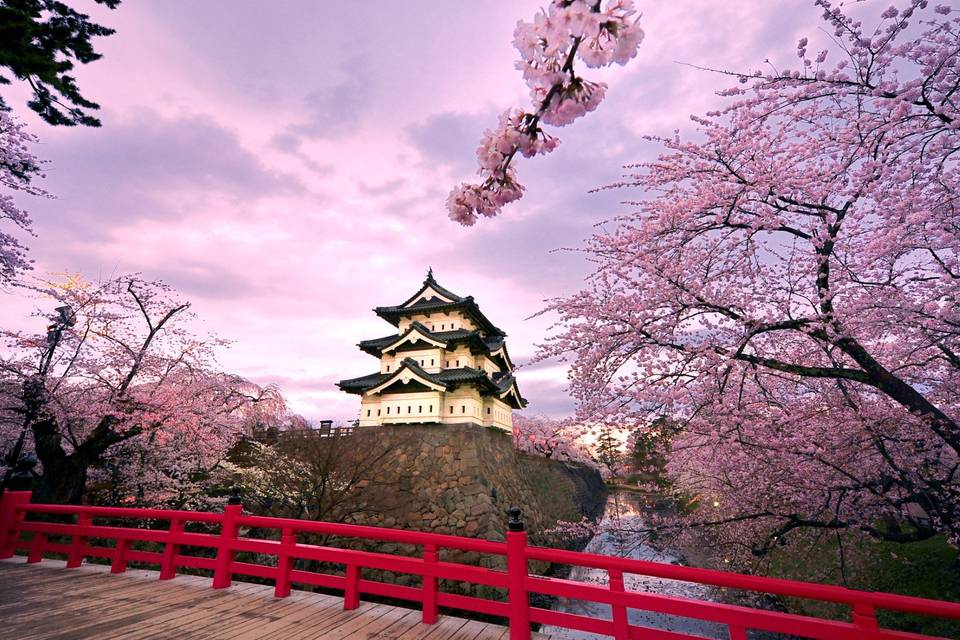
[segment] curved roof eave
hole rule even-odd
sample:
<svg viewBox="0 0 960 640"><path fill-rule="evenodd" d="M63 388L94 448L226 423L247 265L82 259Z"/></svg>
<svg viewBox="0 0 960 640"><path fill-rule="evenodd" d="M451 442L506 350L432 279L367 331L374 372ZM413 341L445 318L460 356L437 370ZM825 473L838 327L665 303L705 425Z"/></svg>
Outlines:
<svg viewBox="0 0 960 640"><path fill-rule="evenodd" d="M410 359L404 359L400 368L385 380L375 386L363 391L363 395L370 395L378 393L396 383L398 379L403 383L408 383L411 379L415 379L423 385L436 391L445 391L449 388L446 384L437 380L430 374L424 371Z"/></svg>

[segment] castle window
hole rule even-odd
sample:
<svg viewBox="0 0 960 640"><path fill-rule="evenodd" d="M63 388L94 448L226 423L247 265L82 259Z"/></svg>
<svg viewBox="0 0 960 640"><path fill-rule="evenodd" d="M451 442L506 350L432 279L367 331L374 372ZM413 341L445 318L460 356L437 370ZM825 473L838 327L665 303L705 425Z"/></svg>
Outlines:
<svg viewBox="0 0 960 640"><path fill-rule="evenodd" d="M388 406L386 411L389 416L390 413L390 407Z"/></svg>
<svg viewBox="0 0 960 640"><path fill-rule="evenodd" d="M432 413L432 405L433 404L429 405L429 412Z"/></svg>
<svg viewBox="0 0 960 640"><path fill-rule="evenodd" d="M408 405L408 414L412 412L412 407Z"/></svg>
<svg viewBox="0 0 960 640"><path fill-rule="evenodd" d="M449 409L449 413L452 414L454 410L453 406L450 406Z"/></svg>
<svg viewBox="0 0 960 640"><path fill-rule="evenodd" d="M491 410L488 406L487 411L488 416L490 413L491 415Z"/></svg>
<svg viewBox="0 0 960 640"><path fill-rule="evenodd" d="M367 417L370 417L371 415L371 411L369 408L367 411Z"/></svg>
<svg viewBox="0 0 960 640"><path fill-rule="evenodd" d="M450 368L450 361L446 361L446 367Z"/></svg>
<svg viewBox="0 0 960 640"><path fill-rule="evenodd" d="M458 360L456 360L456 367L459 367L460 365L460 361Z"/></svg>
<svg viewBox="0 0 960 640"><path fill-rule="evenodd" d="M386 367L386 371L389 372L390 370L390 365L387 365Z"/></svg>
<svg viewBox="0 0 960 640"><path fill-rule="evenodd" d="M424 360L420 360L420 366L424 366Z"/></svg>
<svg viewBox="0 0 960 640"><path fill-rule="evenodd" d="M381 410L379 409L378 409L377 414L378 418L381 414Z"/></svg>
<svg viewBox="0 0 960 640"><path fill-rule="evenodd" d="M430 362L431 362L431 366L434 366L434 359L431 359Z"/></svg>
<svg viewBox="0 0 960 640"><path fill-rule="evenodd" d="M421 405L419 406L418 407L418 413L422 413L422 405Z"/></svg>
<svg viewBox="0 0 960 640"><path fill-rule="evenodd" d="M461 413L465 413L465 405L462 405L461 408Z"/></svg>
<svg viewBox="0 0 960 640"><path fill-rule="evenodd" d="M441 326L441 330L445 330L445 325L442 324Z"/></svg>

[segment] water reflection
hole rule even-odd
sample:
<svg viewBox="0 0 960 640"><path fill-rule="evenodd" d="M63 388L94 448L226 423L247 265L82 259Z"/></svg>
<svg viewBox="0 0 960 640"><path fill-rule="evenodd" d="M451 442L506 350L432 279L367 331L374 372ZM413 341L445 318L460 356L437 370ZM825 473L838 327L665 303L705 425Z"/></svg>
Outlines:
<svg viewBox="0 0 960 640"><path fill-rule="evenodd" d="M657 550L642 542L635 530L642 528L643 508L632 494L618 492L610 495L600 532L591 539L584 551L591 553L659 562L679 563L678 555ZM727 627L723 625L645 611L630 609L627 616L631 624L684 633L709 638L728 639ZM626 590L671 595L702 600L711 600L709 588L703 585L645 576L626 574L624 578ZM585 615L596 618L613 619L610 605L563 599L553 609L557 611ZM575 567L568 579L602 585L608 584L606 570ZM589 633L549 626L545 626L540 631L558 638L581 639L606 637Z"/></svg>

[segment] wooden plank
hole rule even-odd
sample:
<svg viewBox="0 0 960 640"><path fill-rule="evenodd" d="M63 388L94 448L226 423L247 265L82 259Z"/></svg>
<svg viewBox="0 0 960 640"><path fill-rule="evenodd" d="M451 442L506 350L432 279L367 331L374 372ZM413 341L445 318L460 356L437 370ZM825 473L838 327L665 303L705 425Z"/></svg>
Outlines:
<svg viewBox="0 0 960 640"><path fill-rule="evenodd" d="M508 631L501 626L488 623L484 629L476 636L476 640L499 640L504 637L504 633Z"/></svg>
<svg viewBox="0 0 960 640"><path fill-rule="evenodd" d="M121 612L145 606L153 606L150 595L153 590L147 585L138 585L135 592L127 590L125 594L127 598L134 598L125 602L117 599L117 590L126 585L114 584L114 590L105 592L101 590L91 591L72 588L60 597L42 600L45 609L33 610L25 614L16 614L7 617L13 621L31 625L38 630L54 626L70 625L77 624L81 626L93 616L101 620L109 617L112 611ZM50 615L50 611L56 611L55 617Z"/></svg>
<svg viewBox="0 0 960 640"><path fill-rule="evenodd" d="M364 616L376 617L387 609L387 605L377 605L367 602L361 602L359 608L352 610L342 610L333 616L321 620L309 626L309 621L304 621L301 626L308 627L301 635L299 640L314 640L327 637L333 630L352 624L355 619Z"/></svg>
<svg viewBox="0 0 960 640"><path fill-rule="evenodd" d="M297 638L311 635L313 629L330 618L344 614L342 598L314 593L293 591L288 598L296 598L300 596L305 596L300 600L301 608L287 613L286 619L297 629ZM267 631L261 636L261 640L288 640L290 629L277 629L272 631Z"/></svg>
<svg viewBox="0 0 960 640"><path fill-rule="evenodd" d="M303 640L312 640L320 638L339 638L343 636L345 631L356 630L385 614L392 607L366 602L361 602L358 608L353 610L340 610L334 615L309 624L309 621L302 621L299 626L305 627L302 632L298 630L299 637Z"/></svg>
<svg viewBox="0 0 960 640"><path fill-rule="evenodd" d="M466 619L450 616L441 616L436 625L422 625L422 627L428 627L427 633L416 638L416 640L445 640L451 637L463 627L467 623Z"/></svg>
<svg viewBox="0 0 960 640"><path fill-rule="evenodd" d="M30 631L38 634L57 635L45 632L52 627L67 628L74 634L83 633L82 629L98 622L106 622L118 615L122 617L155 607L158 593L166 591L161 584L143 581L129 581L120 576L112 576L108 574L90 575L78 570L71 570L73 580L66 593L67 599L58 598L56 602L43 602L47 610L40 621L34 621L35 616L5 616L29 626ZM196 599L196 595L175 590L171 594L182 594L177 600L177 605L187 602L188 598ZM81 588L94 585L105 585L112 588L106 592ZM71 618L76 618L78 625L70 625ZM51 608L56 612L55 616L48 615Z"/></svg>
<svg viewBox="0 0 960 640"><path fill-rule="evenodd" d="M341 633L334 634L331 636L345 640L349 639L354 640L366 640L376 637L380 637L380 633L409 616L418 617L419 612L415 612L411 610L397 607L391 607L385 614L354 630L347 630Z"/></svg>
<svg viewBox="0 0 960 640"><path fill-rule="evenodd" d="M66 637L100 637L106 632L119 628L134 629L160 612L174 611L182 614L190 610L186 606L196 606L198 601L205 597L195 592L176 590L162 598L157 598L155 592L160 585L154 585L152 590L145 584L136 584L137 592L142 594L143 598L125 601L109 597L85 599L83 610L60 611L53 621L61 628L67 625ZM40 637L54 639L62 636L51 629L51 625L47 624L38 625L34 623L30 626L37 631ZM75 617L75 623L63 625L71 619ZM133 595L128 589L127 595ZM155 594L151 598L151 590Z"/></svg>
<svg viewBox="0 0 960 640"><path fill-rule="evenodd" d="M430 625L424 625L422 622L422 612L418 610L405 610L404 614L385 628L375 634L370 634L369 628L361 631L362 636L350 636L348 640L358 640L363 639L370 640L374 638L406 638L408 633L412 630L421 627L429 628Z"/></svg>
<svg viewBox="0 0 960 640"><path fill-rule="evenodd" d="M235 601L234 605L227 611L218 615L211 616L190 628L199 632L199 636L209 640L238 637L252 626L261 628L265 625L281 620L287 620L289 616L295 615L304 607L304 603L289 599L278 599L273 597L271 589L246 596Z"/></svg>
<svg viewBox="0 0 960 640"><path fill-rule="evenodd" d="M124 637L133 640L168 637L172 629L183 630L196 630L208 624L213 624L222 619L227 619L231 613L255 608L259 601L246 594L247 590L255 593L260 585L249 584L245 587L237 588L235 592L215 590L208 587L203 590L204 596L189 608L173 607L151 618ZM200 590L196 590L193 597L197 598ZM176 585L168 583L172 587Z"/></svg>
<svg viewBox="0 0 960 640"><path fill-rule="evenodd" d="M20 640L80 640L88 638L123 640L164 640L171 637L192 637L210 640L372 640L385 636L397 640L506 640L506 628L444 615L433 625L422 625L420 610L364 602L355 610L345 611L340 597L294 590L286 599L273 598L273 586L239 582L227 590L211 590L209 577L180 576L170 581L157 581L157 572L133 569L124 574L110 574L108 566L86 565L68 571L63 568L63 561L50 561L48 565L26 565L0 561L0 623L5 633Z"/></svg>
<svg viewBox="0 0 960 640"><path fill-rule="evenodd" d="M418 624L411 627L401 635L396 636L397 640L442 640L453 634L466 623L465 619L450 616L440 615L438 621L433 625Z"/></svg>

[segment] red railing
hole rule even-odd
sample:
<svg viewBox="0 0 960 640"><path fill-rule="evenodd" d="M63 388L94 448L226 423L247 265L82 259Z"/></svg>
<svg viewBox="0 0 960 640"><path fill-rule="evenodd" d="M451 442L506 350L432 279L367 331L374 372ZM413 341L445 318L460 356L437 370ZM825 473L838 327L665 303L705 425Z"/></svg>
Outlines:
<svg viewBox="0 0 960 640"><path fill-rule="evenodd" d="M27 563L39 563L47 552L66 554L68 568L79 566L86 557L110 559L112 573L122 573L130 561L159 565L161 580L173 578L180 566L213 571L212 588L227 588L236 574L274 580L276 597L288 596L293 583L343 590L345 609L357 608L362 593L421 603L424 623L434 624L441 606L508 618L511 640L530 639L530 623L539 623L611 636L617 639L703 640L697 636L635 625L628 622L628 609L648 611L726 625L731 640L746 640L748 629L826 640L868 639L920 639L928 636L880 628L875 614L880 609L960 620L960 603L955 603L754 576L531 546L517 517L510 521L505 543L447 535L384 528L244 515L240 504L230 504L220 513L131 508L31 504L29 491L6 492L0 498L0 558L11 558L18 549L27 553ZM624 587L625 573L836 603L850 607L851 621L844 622L686 598L631 591ZM423 554L414 557L301 543L298 534L313 534L416 545ZM612 619L601 619L529 606L528 594L532 592L606 604L612 608ZM528 561L535 560L605 570L609 577L607 586L529 574ZM442 548L506 557L506 571L439 560ZM439 579L485 586L507 591L507 602L439 591ZM420 588L361 578L364 567L421 577ZM96 519L132 519L170 522L166 530L97 525ZM343 575L300 570L293 565L297 558L344 565ZM276 566L237 561L237 551L277 556ZM280 531L279 540L240 536L240 528ZM28 514L56 514L75 517L74 524L27 519ZM184 525L195 522L219 525L218 534L186 532ZM183 546L214 548L215 558L180 553ZM133 549L134 541L163 544L163 552ZM114 540L114 547L92 546L90 538ZM68 536L70 544L49 541L50 536Z"/></svg>

